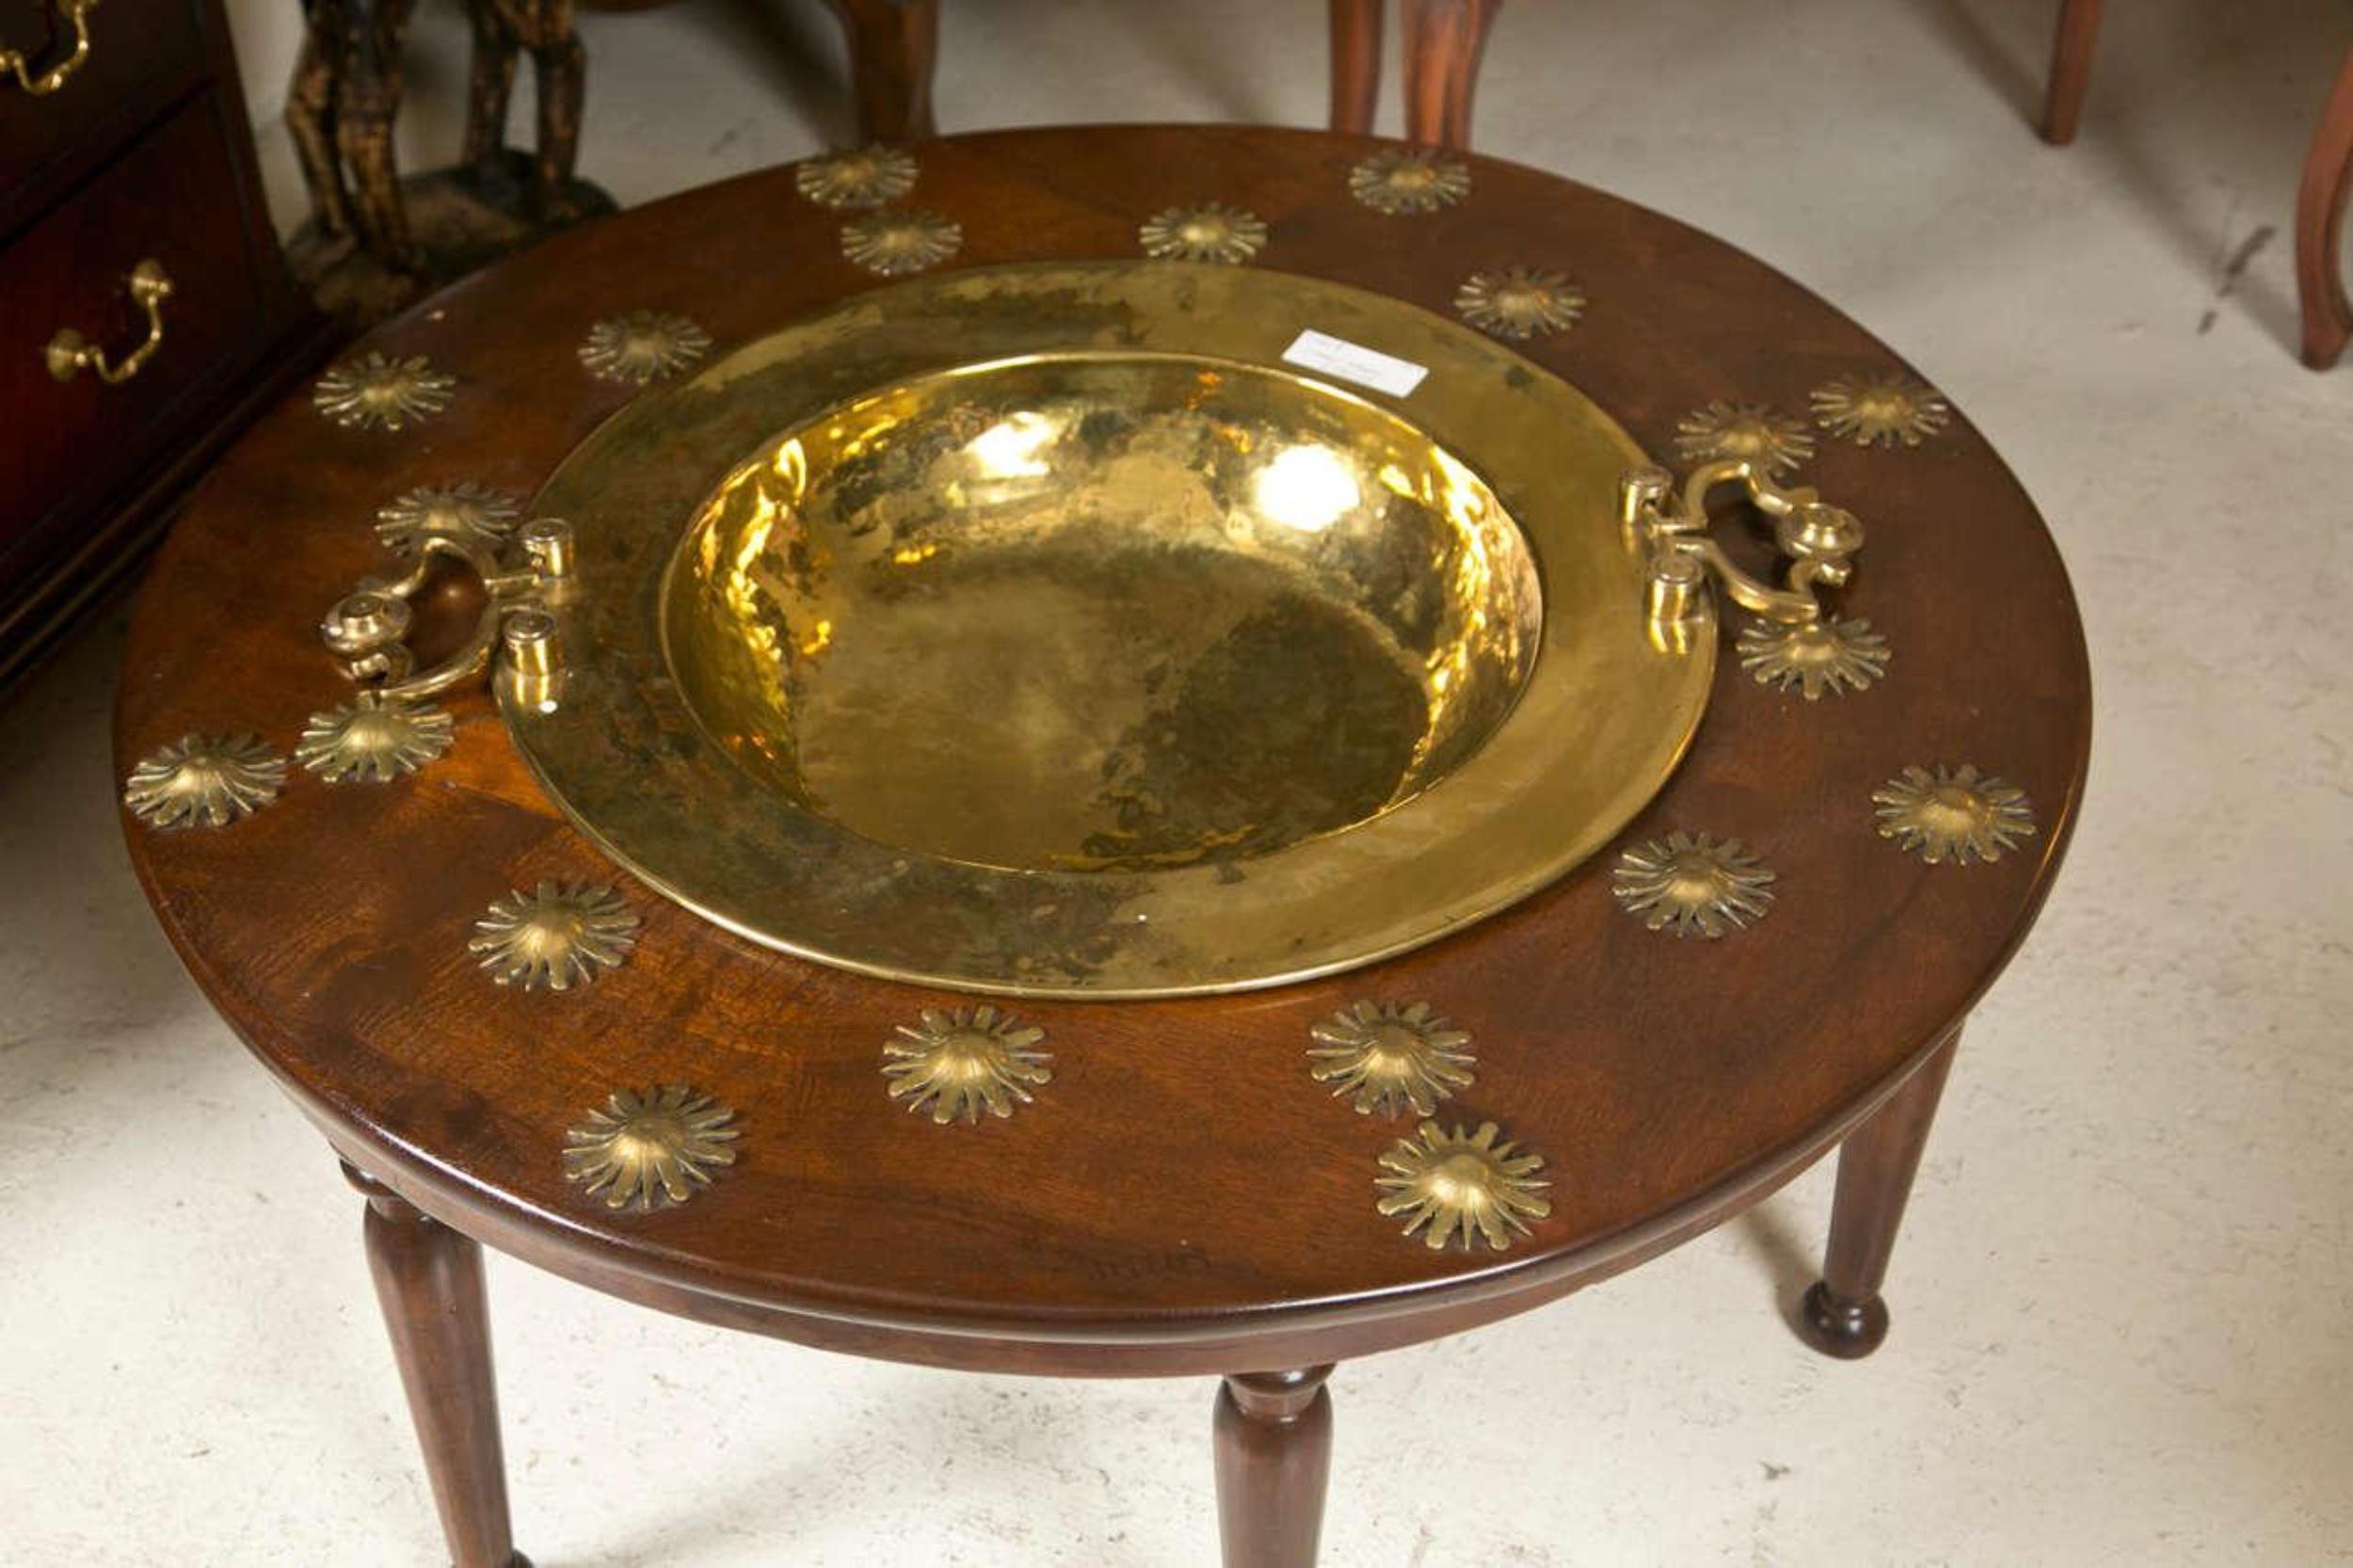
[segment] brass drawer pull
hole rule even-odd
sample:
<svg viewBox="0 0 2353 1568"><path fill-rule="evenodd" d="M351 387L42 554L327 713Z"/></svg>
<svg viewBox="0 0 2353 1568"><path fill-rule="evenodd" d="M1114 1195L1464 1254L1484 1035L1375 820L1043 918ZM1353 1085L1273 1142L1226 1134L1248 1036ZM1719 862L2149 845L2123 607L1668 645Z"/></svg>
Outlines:
<svg viewBox="0 0 2353 1568"><path fill-rule="evenodd" d="M59 12L74 32L74 44L66 57L38 76L31 73L25 55L16 50L0 46L0 76L12 75L20 88L32 96L46 96L58 90L83 65L90 53L89 14L96 9L99 0L60 0Z"/></svg>
<svg viewBox="0 0 2353 1568"><path fill-rule="evenodd" d="M165 328L160 307L174 287L160 263L152 258L140 260L128 277L131 298L146 312L150 325L146 340L117 362L109 363L104 350L87 342L79 332L70 328L59 329L45 346L44 355L50 374L60 382L71 381L81 370L89 369L105 384L120 384L137 374L161 347Z"/></svg>

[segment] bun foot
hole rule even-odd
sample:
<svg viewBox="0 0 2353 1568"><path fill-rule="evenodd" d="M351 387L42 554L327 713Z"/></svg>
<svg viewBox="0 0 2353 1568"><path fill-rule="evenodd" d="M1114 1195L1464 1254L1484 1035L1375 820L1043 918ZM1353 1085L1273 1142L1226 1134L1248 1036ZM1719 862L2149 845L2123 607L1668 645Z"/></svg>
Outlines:
<svg viewBox="0 0 2353 1568"><path fill-rule="evenodd" d="M1846 1361L1869 1356L1882 1342L1889 1327L1889 1313L1883 1299L1875 1294L1857 1302L1833 1298L1825 1282L1817 1281L1807 1289L1801 1305L1796 1326L1803 1341L1821 1353Z"/></svg>

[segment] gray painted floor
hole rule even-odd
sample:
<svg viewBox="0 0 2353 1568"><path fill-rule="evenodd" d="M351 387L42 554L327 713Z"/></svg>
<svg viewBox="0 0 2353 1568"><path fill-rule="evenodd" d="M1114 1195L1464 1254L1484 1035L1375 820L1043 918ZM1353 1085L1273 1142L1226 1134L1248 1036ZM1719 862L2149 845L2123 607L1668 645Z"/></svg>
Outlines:
<svg viewBox="0 0 2353 1568"><path fill-rule="evenodd" d="M1896 1333L1876 1361L1834 1366L1803 1352L1778 1320L1821 1233L1826 1169L1723 1231L1575 1300L1491 1331L1343 1368L1327 1561L1341 1568L1593 1568L1647 1564L2196 1565L2353 1562L2353 1042L2348 1036L2347 531L2338 474L2353 456L2353 369L2315 377L2294 363L2289 213L2304 139L2352 28L2339 4L2117 6L2082 145L2062 154L2028 136L2052 0L1827 0L1542 6L1508 8L1482 90L1481 147L1595 182L1711 229L1806 280L1922 364L2001 445L2045 509L2077 578L2100 687L2096 773L2072 863L2033 941L1977 1018L1929 1154L1892 1284ZM106 625L49 670L0 720L0 1232L10 1262L0 1277L0 1560L29 1564L413 1565L442 1561L358 1248L359 1208L314 1138L203 1006L153 929L119 846L104 726L119 632ZM1212 1560L1206 1385L1029 1383L873 1366L664 1320L500 1261L491 1273L519 1529L542 1568L860 1564L1197 1568ZM1097 119L1316 120L1324 88L1319 7L949 0L940 117L949 127ZM594 81L584 168L631 201L806 152L847 134L823 10L697 1L648 15L587 19ZM422 25L408 152L419 165L451 155L462 24L438 10ZM260 103L275 103L291 6L243 0ZM294 195L280 131L266 136L278 196Z"/></svg>

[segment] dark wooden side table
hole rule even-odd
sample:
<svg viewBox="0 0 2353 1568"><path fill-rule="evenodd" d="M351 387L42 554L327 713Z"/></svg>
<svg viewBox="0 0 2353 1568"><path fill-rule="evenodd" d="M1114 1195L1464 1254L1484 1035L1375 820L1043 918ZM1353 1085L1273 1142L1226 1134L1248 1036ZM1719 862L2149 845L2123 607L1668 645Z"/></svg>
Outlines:
<svg viewBox="0 0 2353 1568"><path fill-rule="evenodd" d="M1364 969L1267 991L1168 1001L1015 1001L1054 1066L978 1126L907 1114L883 1072L885 1043L975 1000L860 976L759 948L623 879L542 794L486 695L450 694L455 744L418 775L378 783L274 770L311 715L349 697L315 636L318 613L383 561L376 522L415 515L420 487L495 521L497 491L526 497L637 385L612 378L628 312L688 317L719 351L883 280L844 256L845 214L806 200L789 168L701 189L565 235L433 298L367 339L320 388L270 414L222 463L165 548L133 629L116 730L124 774L187 736L258 731L266 753L221 767L260 808L219 828L125 823L137 872L197 982L327 1138L367 1196L365 1238L454 1558L466 1568L519 1562L510 1540L478 1249L487 1243L597 1289L696 1320L929 1367L1067 1375L1216 1375L1215 1468L1227 1568L1305 1568L1316 1556L1338 1363L1527 1312L1700 1235L1843 1145L1829 1257L1804 1318L1818 1349L1865 1354L1887 1329L1880 1290L1898 1218L1965 1016L2026 933L2073 829L2089 743L2087 657L2065 571L2033 505L1983 439L1883 345L1802 287L1710 237L1617 198L1514 165L1466 155L1399 182L1390 143L1277 129L1100 127L968 136L922 144L901 214L933 266L1136 255L1156 213L1215 200L1264 222L1242 264L1317 275L1487 323L1608 408L1652 454L1677 466L1730 445L1784 463L1865 519L1871 533L1827 651L1724 645L1706 718L1681 769L1614 845L1545 890L1453 937ZM1307 1053L1357 1006L1429 1006L1466 1035L1475 1075L1425 1117L1352 1113ZM469 945L491 904L548 880L613 883L632 913L594 980L555 990L495 984ZM576 1176L614 1156L609 1096L659 1084L710 1097L671 1116L708 1141L665 1176L686 1201L612 1208ZM1643 846L1734 838L1774 880L1705 936L1644 911ZM1429 1165L1401 1148L1463 1129L1465 1176L1515 1219L1433 1248L1375 1182ZM697 339L674 322L650 336L682 357Z"/></svg>

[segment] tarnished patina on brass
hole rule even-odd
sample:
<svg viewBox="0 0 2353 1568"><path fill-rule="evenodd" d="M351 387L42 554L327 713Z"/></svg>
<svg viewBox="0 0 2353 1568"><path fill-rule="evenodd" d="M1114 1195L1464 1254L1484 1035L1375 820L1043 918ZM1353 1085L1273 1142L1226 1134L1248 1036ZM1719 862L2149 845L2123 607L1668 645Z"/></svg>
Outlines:
<svg viewBox="0 0 2353 1568"><path fill-rule="evenodd" d="M897 1026L896 1038L885 1042L883 1068L889 1096L904 1102L909 1112L927 1112L936 1124L978 1123L983 1112L1004 1119L1035 1098L1031 1089L1051 1081L1051 1055L1034 1048L1046 1032L985 1003L968 1009L922 1011L918 1026Z"/></svg>
<svg viewBox="0 0 2353 1568"><path fill-rule="evenodd" d="M594 324L578 351L584 367L599 378L642 387L656 379L676 375L705 356L711 345L711 335L690 318L671 312L634 311Z"/></svg>
<svg viewBox="0 0 2353 1568"><path fill-rule="evenodd" d="M1474 1057L1465 1048L1471 1037L1421 1000L1402 1005L1361 1000L1312 1027L1311 1077L1333 1085L1333 1096L1350 1098L1357 1112L1396 1118L1409 1111L1424 1117L1433 1112L1437 1104L1473 1082Z"/></svg>
<svg viewBox="0 0 2353 1568"><path fill-rule="evenodd" d="M1915 447L1942 431L1950 420L1950 406L1939 392L1913 378L1897 372L1842 376L1814 390L1809 397L1818 424L1835 437L1851 440L1858 446Z"/></svg>
<svg viewBox="0 0 2353 1568"><path fill-rule="evenodd" d="M446 485L418 487L405 492L377 510L376 527L380 541L402 554L413 553L424 535L442 534L470 537L494 550L504 547L520 516L520 502L517 497L468 479Z"/></svg>
<svg viewBox="0 0 2353 1568"><path fill-rule="evenodd" d="M1885 673L1891 655L1885 638L1862 618L1788 624L1759 620L1743 628L1736 648L1741 666L1760 684L1799 691L1808 702L1869 688Z"/></svg>
<svg viewBox="0 0 2353 1568"><path fill-rule="evenodd" d="M1481 1123L1474 1133L1425 1120L1413 1135L1400 1140L1379 1158L1378 1211L1385 1216L1406 1218L1405 1237L1420 1232L1426 1246L1438 1251L1456 1241L1467 1251L1482 1240L1491 1251L1505 1252L1517 1235L1529 1234L1529 1221L1549 1216L1550 1205L1541 1192L1551 1184L1534 1176L1544 1165L1542 1158L1501 1137L1497 1123Z"/></svg>
<svg viewBox="0 0 2353 1568"><path fill-rule="evenodd" d="M1874 792L1879 833L1928 863L1965 866L1975 860L1992 863L2037 831L2025 792L1968 763L1955 768L1909 766Z"/></svg>
<svg viewBox="0 0 2353 1568"><path fill-rule="evenodd" d="M641 880L746 936L842 967L971 992L1148 996L1239 989L1335 971L1428 941L1536 890L1608 841L1673 771L1704 707L1715 649L1712 624L1668 649L1645 630L1646 543L1621 531L1613 484L1642 454L1589 399L1484 337L1397 300L1277 272L1131 262L978 268L858 295L625 408L568 458L533 507L574 520L582 569L545 611L565 648L561 700L535 707L500 689L516 741L562 808ZM1409 399L1389 401L1279 364L1303 323L1430 369Z"/></svg>
<svg viewBox="0 0 2353 1568"><path fill-rule="evenodd" d="M567 1131L562 1160L565 1176L610 1208L647 1211L682 1204L712 1183L714 1170L735 1163L735 1112L688 1086L671 1085L619 1091Z"/></svg>
<svg viewBox="0 0 2353 1568"><path fill-rule="evenodd" d="M869 212L845 223L841 232L841 248L845 258L872 272L889 278L921 272L952 257L962 245L961 226L935 212L914 209Z"/></svg>
<svg viewBox="0 0 2353 1568"><path fill-rule="evenodd" d="M839 210L876 207L904 196L915 186L918 169L915 159L901 149L882 144L872 144L802 160L794 168L795 187L804 198L819 205Z"/></svg>
<svg viewBox="0 0 2353 1568"><path fill-rule="evenodd" d="M618 967L633 945L640 920L610 886L542 879L532 893L517 889L490 904L467 945L494 982L527 991L548 989L560 992L594 981L602 971Z"/></svg>
<svg viewBox="0 0 2353 1568"><path fill-rule="evenodd" d="M1726 457L1692 470L1678 492L1673 474L1661 468L1630 471L1621 481L1621 514L1628 539L1648 552L1650 621L1654 636L1672 647L1688 640L1699 625L1713 626L1716 613L1709 588L1712 583L1736 603L1770 621L1811 625L1824 616L1817 590L1844 585L1853 574L1851 558L1865 544L1864 525L1853 514L1824 503L1813 488L1782 488L1768 478L1761 461ZM1778 587L1738 567L1712 536L1708 497L1721 487L1737 486L1772 524L1774 544L1789 563L1785 584Z"/></svg>
<svg viewBox="0 0 2353 1568"><path fill-rule="evenodd" d="M1515 342L1566 330L1579 319L1587 302L1584 294L1558 271L1515 266L1472 274L1459 288L1454 300L1455 309L1466 322L1494 336Z"/></svg>
<svg viewBox="0 0 2353 1568"><path fill-rule="evenodd" d="M412 773L446 753L454 738L454 720L449 713L429 705L370 696L311 715L295 752L296 761L330 783L343 781L385 782Z"/></svg>
<svg viewBox="0 0 2353 1568"><path fill-rule="evenodd" d="M1146 254L1157 259L1232 264L1247 262L1265 246L1269 227L1257 216L1242 208L1214 201L1197 205L1168 208L1155 215L1139 228L1139 242Z"/></svg>
<svg viewBox="0 0 2353 1568"><path fill-rule="evenodd" d="M1430 148L1400 148L1373 153L1352 168L1349 183L1351 194L1362 204L1394 216L1432 212L1463 200L1471 187L1469 166Z"/></svg>
<svg viewBox="0 0 2353 1568"><path fill-rule="evenodd" d="M1815 441L1801 423L1760 404L1732 404L1717 400L1679 420L1675 442L1678 455L1687 462L1705 463L1728 458L1747 458L1757 462L1769 477L1785 477L1814 455Z"/></svg>
<svg viewBox="0 0 2353 1568"><path fill-rule="evenodd" d="M167 829L193 826L220 827L246 817L276 798L286 777L287 760L255 735L219 736L189 734L154 751L136 764L126 781L122 799L135 816L151 826Z"/></svg>
<svg viewBox="0 0 2353 1568"><path fill-rule="evenodd" d="M1663 840L1655 840L1623 851L1612 879L1613 893L1623 908L1654 931L1671 931L1679 937L1694 936L1713 939L1759 920L1770 910L1774 874L1737 839L1717 840L1706 834L1674 831Z"/></svg>
<svg viewBox="0 0 2353 1568"><path fill-rule="evenodd" d="M456 377L434 368L424 355L394 360L374 350L331 367L314 385L312 402L319 412L344 426L397 431L445 410L454 394Z"/></svg>

